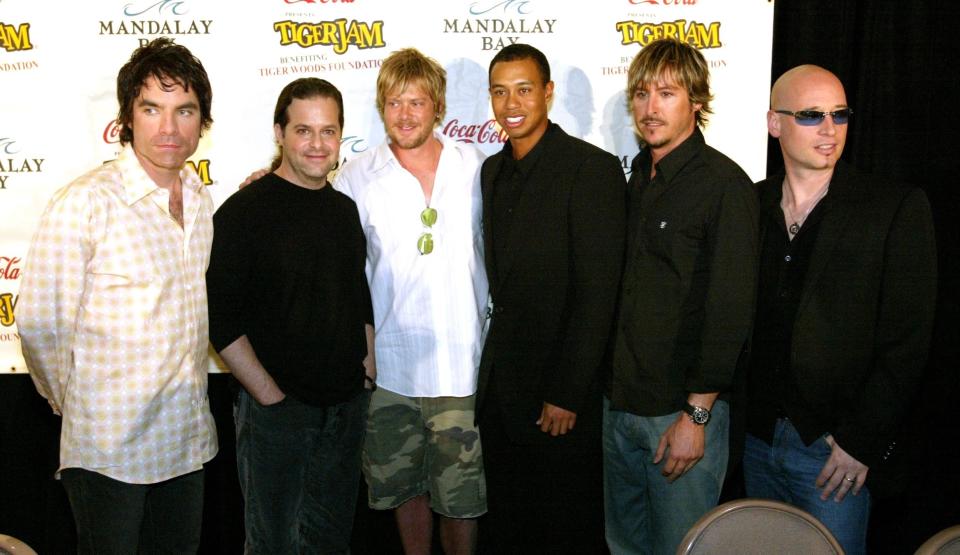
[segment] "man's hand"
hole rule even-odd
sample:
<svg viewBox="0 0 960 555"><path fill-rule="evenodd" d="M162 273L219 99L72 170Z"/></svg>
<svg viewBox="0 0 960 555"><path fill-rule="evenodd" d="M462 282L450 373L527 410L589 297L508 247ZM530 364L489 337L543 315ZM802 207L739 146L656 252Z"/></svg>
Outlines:
<svg viewBox="0 0 960 555"><path fill-rule="evenodd" d="M238 189L241 189L271 172L268 168L263 168L255 171L245 178L245 180L239 185Z"/></svg>
<svg viewBox="0 0 960 555"><path fill-rule="evenodd" d="M286 396L284 392L274 385L274 387L264 392L258 392L258 394L254 396L255 400L262 406L270 406L279 403L284 400Z"/></svg>
<svg viewBox="0 0 960 555"><path fill-rule="evenodd" d="M370 324L365 324L365 335L367 344L368 352L362 362L365 371L364 388L370 390L374 390L376 386L377 371L376 364L374 342L375 344L375 332L374 327Z"/></svg>
<svg viewBox="0 0 960 555"><path fill-rule="evenodd" d="M686 413L681 413L662 435L660 439L653 463L659 464L666 453L666 461L661 471L662 475L671 483L693 467L704 456L705 442L705 426L694 424Z"/></svg>
<svg viewBox="0 0 960 555"><path fill-rule="evenodd" d="M576 421L576 413L546 402L544 402L540 417L536 423L544 433L548 433L552 436L564 435L573 429Z"/></svg>
<svg viewBox="0 0 960 555"><path fill-rule="evenodd" d="M869 468L857 460L843 450L835 441L832 435L827 435L825 439L832 449L831 454L816 480L816 486L823 489L820 499L826 501L835 490L836 494L834 500L839 503L843 501L844 497L851 491L854 496L858 495L866 480Z"/></svg>

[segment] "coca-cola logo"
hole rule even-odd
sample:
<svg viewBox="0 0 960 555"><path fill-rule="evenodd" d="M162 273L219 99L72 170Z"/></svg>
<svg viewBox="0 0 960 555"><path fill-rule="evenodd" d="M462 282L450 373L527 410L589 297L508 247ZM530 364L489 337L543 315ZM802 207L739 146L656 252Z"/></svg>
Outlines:
<svg viewBox="0 0 960 555"><path fill-rule="evenodd" d="M460 142L479 144L504 144L508 139L507 134L501 129L497 125L495 120L491 119L481 124L461 124L458 119L454 118L447 122L443 129L443 134Z"/></svg>
<svg viewBox="0 0 960 555"><path fill-rule="evenodd" d="M5 279L12 280L19 279L20 271L18 264L22 261L19 257L14 257L0 256L0 279Z"/></svg>
<svg viewBox="0 0 960 555"><path fill-rule="evenodd" d="M114 144L119 142L121 127L117 120L113 120L108 123L103 132L103 139L106 144Z"/></svg>

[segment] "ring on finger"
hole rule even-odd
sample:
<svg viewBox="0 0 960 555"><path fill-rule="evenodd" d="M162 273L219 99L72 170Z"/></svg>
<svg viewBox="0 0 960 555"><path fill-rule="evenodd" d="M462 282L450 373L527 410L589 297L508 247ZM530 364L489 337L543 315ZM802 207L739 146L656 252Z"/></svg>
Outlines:
<svg viewBox="0 0 960 555"><path fill-rule="evenodd" d="M854 477L847 476L843 479L845 479L845 481L852 484L853 483L856 481L856 478Z"/></svg>

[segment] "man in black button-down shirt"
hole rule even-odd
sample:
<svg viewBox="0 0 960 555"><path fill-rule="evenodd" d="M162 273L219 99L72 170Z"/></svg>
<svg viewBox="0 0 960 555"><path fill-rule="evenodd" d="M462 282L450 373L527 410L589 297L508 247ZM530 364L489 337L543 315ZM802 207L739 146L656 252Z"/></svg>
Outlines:
<svg viewBox="0 0 960 555"><path fill-rule="evenodd" d="M689 527L718 501L728 457L728 406L722 394L728 390L748 337L753 311L756 279L757 231L756 199L750 179L733 161L705 144L701 130L710 111L709 73L703 56L691 46L672 40L660 40L647 45L634 59L628 73L628 88L635 124L646 146L633 161L629 192L629 229L612 368L606 387L607 403L603 429L607 542L613 553L673 553Z"/></svg>

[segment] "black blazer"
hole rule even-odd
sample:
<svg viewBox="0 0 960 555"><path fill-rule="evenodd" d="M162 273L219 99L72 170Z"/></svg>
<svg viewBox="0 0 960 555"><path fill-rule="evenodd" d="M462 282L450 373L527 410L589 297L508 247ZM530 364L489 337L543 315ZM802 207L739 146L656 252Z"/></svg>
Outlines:
<svg viewBox="0 0 960 555"><path fill-rule="evenodd" d="M931 211L925 195L920 189L893 187L857 172L843 163L837 165L830 184L829 197L807 270L793 328L790 365L797 382L799 397L814 421L794 422L807 444L829 431L843 449L868 466L876 465L904 418L918 385L927 359L936 302L936 253ZM781 202L782 173L758 184L764 211Z"/></svg>
<svg viewBox="0 0 960 555"><path fill-rule="evenodd" d="M515 441L536 441L544 435L534 424L545 401L577 413L590 398L599 403L600 368L612 327L624 252L625 224L625 179L618 158L564 132L553 123L536 147L543 149L514 208L506 248L496 251L493 240L493 188L505 154L503 150L484 161L481 173L486 264L493 304L491 325L482 354L477 397L478 414L484 410L489 390L494 389L502 418Z"/></svg>

